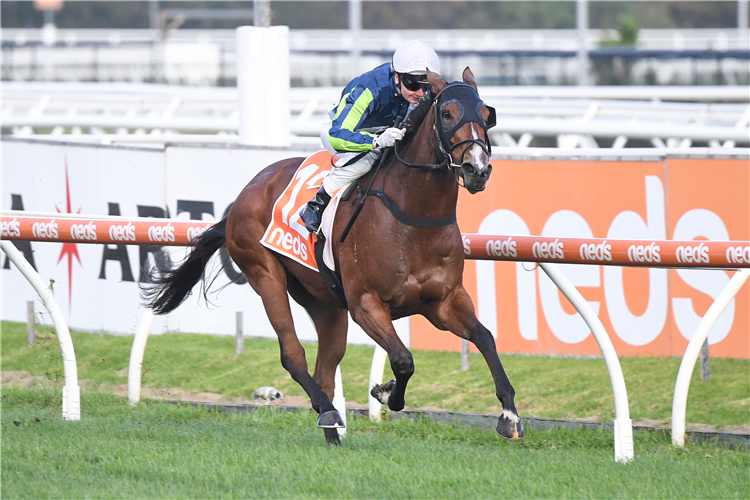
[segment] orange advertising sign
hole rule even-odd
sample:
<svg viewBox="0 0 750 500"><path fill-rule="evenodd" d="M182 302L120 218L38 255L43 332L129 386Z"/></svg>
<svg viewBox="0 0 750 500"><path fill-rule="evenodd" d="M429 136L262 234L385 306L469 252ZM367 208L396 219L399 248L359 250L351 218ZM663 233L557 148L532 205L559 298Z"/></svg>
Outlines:
<svg viewBox="0 0 750 500"><path fill-rule="evenodd" d="M696 240L695 247L707 240L750 240L750 164L747 160L699 159L669 159L657 161L601 161L495 160L487 191L473 196L462 190L459 200L458 221L462 232L494 235L541 236L556 238L603 238L629 240ZM602 321L619 355L640 356L682 356L702 316L730 279L733 271L716 269L676 269L560 264L561 271L576 286ZM474 301L479 319L495 336L500 352L583 355L600 355L599 348L585 323L553 283L533 262L465 261L464 285ZM750 358L750 293L746 285L729 305L708 336L711 356ZM460 340L448 332L440 332L421 317L411 317L412 348L459 350ZM644 248L638 255L646 258L650 251ZM595 247L588 255L596 255Z"/></svg>

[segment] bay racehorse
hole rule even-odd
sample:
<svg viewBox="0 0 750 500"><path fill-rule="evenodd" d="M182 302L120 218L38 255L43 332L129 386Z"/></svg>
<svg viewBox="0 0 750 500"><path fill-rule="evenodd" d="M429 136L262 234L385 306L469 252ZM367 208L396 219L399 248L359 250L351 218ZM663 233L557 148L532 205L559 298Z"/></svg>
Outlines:
<svg viewBox="0 0 750 500"><path fill-rule="evenodd" d="M175 310L203 277L208 259L224 246L260 297L279 340L281 363L310 398L313 409L319 413L318 423L329 443L340 443L336 429L344 425L332 402L335 370L345 354L348 320L346 307L356 323L387 352L395 380L374 388L371 393L394 412L404 409L406 386L415 369L412 355L398 337L391 320L421 313L436 327L473 342L489 366L503 410L495 427L499 435L509 439L521 438L525 433L514 404L514 391L501 364L492 334L478 321L471 298L462 285L464 257L461 235L455 217L460 185L473 194L483 190L492 170L487 129L494 124L494 110L481 102L473 73L466 67L462 81L449 84L433 74L427 74L434 98L426 100L407 117L406 128L414 128L394 150L386 152L380 166L360 179L355 200L369 199L362 207L355 224L346 227L360 204L341 202L335 216L331 241L336 268L343 288L344 301L335 299L320 274L259 244L271 219L272 207L304 159L290 158L270 165L253 178L240 193L227 216L198 238L183 264L156 277L144 294L148 305L159 315ZM287 293L310 313L320 343L314 372L311 377L302 346L295 331Z"/></svg>

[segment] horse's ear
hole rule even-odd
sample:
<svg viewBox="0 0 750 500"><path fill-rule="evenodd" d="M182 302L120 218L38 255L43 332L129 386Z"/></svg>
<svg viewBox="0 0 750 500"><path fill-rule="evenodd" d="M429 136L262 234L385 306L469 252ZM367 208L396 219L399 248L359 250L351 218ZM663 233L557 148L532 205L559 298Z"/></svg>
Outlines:
<svg viewBox="0 0 750 500"><path fill-rule="evenodd" d="M462 77L463 81L468 84L476 90L477 90L477 86L473 72L472 72L468 66L467 66L463 72Z"/></svg>
<svg viewBox="0 0 750 500"><path fill-rule="evenodd" d="M439 76L432 72L428 69L427 73L427 77L428 81L432 88L433 94L436 95L440 93L446 85L446 82L439 77Z"/></svg>

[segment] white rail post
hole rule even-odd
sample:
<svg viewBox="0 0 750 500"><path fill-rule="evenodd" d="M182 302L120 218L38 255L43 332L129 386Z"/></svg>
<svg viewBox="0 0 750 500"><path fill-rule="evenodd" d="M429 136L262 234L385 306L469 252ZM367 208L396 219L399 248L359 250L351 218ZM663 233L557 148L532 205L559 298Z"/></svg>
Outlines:
<svg viewBox="0 0 750 500"><path fill-rule="evenodd" d="M715 300L699 323L695 333L689 343L681 362L677 377L673 401L672 418L672 445L681 447L685 445L686 407L691 376L702 346L710 331L729 303L735 296L750 276L750 269L746 268L737 271L726 286Z"/></svg>
<svg viewBox="0 0 750 500"><path fill-rule="evenodd" d="M65 381L63 389L62 404L62 415L64 420L75 421L80 420L80 389L78 382L76 359L72 339L67 325L54 297L52 290L49 285L45 284L40 276L26 260L21 252L9 240L1 240L0 247L3 251L29 282L38 294L49 314L56 330L62 353Z"/></svg>
<svg viewBox="0 0 750 500"><path fill-rule="evenodd" d="M135 405L140 401L142 369L143 360L148 339L153 322L155 318L155 314L152 309L146 308L138 325L131 350L128 375L128 397L130 405ZM171 260L173 249L169 247L163 247L169 260Z"/></svg>
<svg viewBox="0 0 750 500"><path fill-rule="evenodd" d="M577 59L577 86L585 86L589 85L589 81L588 68L589 64L588 53L588 42L587 38L588 34L588 0L576 0L576 26L578 42Z"/></svg>
<svg viewBox="0 0 750 500"><path fill-rule="evenodd" d="M131 351L128 375L128 397L130 404L135 405L140 401L141 384L142 366L145 350L149 335L150 330L155 316L153 311L147 308L144 312L135 335Z"/></svg>
<svg viewBox="0 0 750 500"><path fill-rule="evenodd" d="M626 386L620 363L611 341L600 320L580 293L565 276L556 265L548 263L538 263L543 270L577 310L591 330L597 342L607 366L613 391L615 410L614 430L615 460L622 463L630 462L634 457L632 422L630 418Z"/></svg>
<svg viewBox="0 0 750 500"><path fill-rule="evenodd" d="M36 334L35 316L34 309L34 301L27 301L27 341L28 345L32 346L35 344Z"/></svg>
<svg viewBox="0 0 750 500"><path fill-rule="evenodd" d="M349 28L352 40L352 45L350 53L350 73L352 79L360 74L359 68L361 60L361 52L360 43L362 19L362 9L361 0L349 0L348 6Z"/></svg>
<svg viewBox="0 0 750 500"><path fill-rule="evenodd" d="M708 340L703 342L700 352L701 372L701 377L703 380L710 381L711 377L710 368L710 356L709 351Z"/></svg>
<svg viewBox="0 0 750 500"><path fill-rule="evenodd" d="M244 353L244 344L243 321L243 315L242 311L236 311L236 321L235 344L235 354L239 355Z"/></svg>
<svg viewBox="0 0 750 500"><path fill-rule="evenodd" d="M254 0L253 11L253 16L254 26L259 27L269 27L271 22L271 17L270 0Z"/></svg>
<svg viewBox="0 0 750 500"><path fill-rule="evenodd" d="M381 420L381 403L371 395L372 388L378 385L382 384L384 372L385 364L388 358L387 352L376 344L371 365L370 377L368 391L368 411L370 420L380 422ZM399 328L402 330L399 336L409 350L411 347L411 339L410 328L408 322L408 318L402 318L393 322L394 327L398 333Z"/></svg>
<svg viewBox="0 0 750 500"><path fill-rule="evenodd" d="M346 437L346 401L344 395L342 377L340 368L340 364L336 369L334 387L334 395L332 403L341 416L344 427L337 429L340 438Z"/></svg>
<svg viewBox="0 0 750 500"><path fill-rule="evenodd" d="M388 356L386 351L378 345L376 345L371 365L368 393L368 410L370 421L381 421L381 403L370 394L371 390L376 386L382 384L385 364Z"/></svg>
<svg viewBox="0 0 750 500"><path fill-rule="evenodd" d="M461 339L461 352L460 359L461 371L465 371L469 370L470 366L470 347L468 339Z"/></svg>

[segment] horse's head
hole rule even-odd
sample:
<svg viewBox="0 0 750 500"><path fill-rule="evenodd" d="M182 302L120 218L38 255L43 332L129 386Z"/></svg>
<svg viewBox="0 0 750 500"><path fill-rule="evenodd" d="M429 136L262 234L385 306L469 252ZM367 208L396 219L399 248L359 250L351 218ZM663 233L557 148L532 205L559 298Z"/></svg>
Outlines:
<svg viewBox="0 0 750 500"><path fill-rule="evenodd" d="M491 173L492 167L489 161L491 150L487 130L495 125L495 110L485 105L478 95L476 82L472 71L467 66L462 75L464 84L456 82L449 84L429 71L427 77L436 98L435 110L435 128L438 138L438 157L442 156L441 160L448 162L458 177L463 178L464 185L471 194L483 191Z"/></svg>

